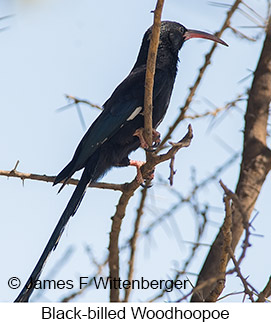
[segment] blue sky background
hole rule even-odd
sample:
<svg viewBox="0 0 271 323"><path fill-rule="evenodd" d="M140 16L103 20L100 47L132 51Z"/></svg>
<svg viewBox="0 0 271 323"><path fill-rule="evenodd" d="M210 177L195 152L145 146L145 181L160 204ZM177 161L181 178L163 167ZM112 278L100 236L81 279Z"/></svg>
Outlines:
<svg viewBox="0 0 271 323"><path fill-rule="evenodd" d="M0 89L1 99L0 156L0 169L11 170L19 159L18 171L52 175L56 175L69 161L84 132L75 108L57 114L57 109L66 104L65 93L87 99L94 103L103 104L115 88L129 72L135 62L144 32L152 24L153 16L150 11L154 9L156 0L139 0L93 1L89 0L19 1L0 1L0 16L15 14L13 18L1 22L0 27L9 26L8 30L0 33ZM18 295L18 290L11 290L7 285L8 278L16 275L24 283L35 265L74 188L70 185L57 196L58 188L44 182L26 181L23 186L20 179L0 177L0 240L0 253L2 261L0 281L0 301L11 302ZM90 246L97 261L102 261L106 255L112 216L120 193L103 190L89 189L75 217L71 219L55 252L51 254L41 278L71 280L77 283L79 276L90 276L96 270L85 251L85 245ZM205 178L242 147L243 116L246 103L241 103L238 111L230 111L225 118L210 131L210 118L192 121L195 136L191 146L178 154L175 165L178 171L175 177L174 188L184 193L191 190L191 167L196 167L198 180ZM218 106L222 106L250 86L251 78L239 83L256 67L263 40L263 34L257 42L249 42L236 37L228 29L222 37L231 47L218 47L191 108L199 114L214 108L206 103L206 98ZM147 279L168 279L174 276L174 268L181 268L189 253L191 246L183 241L195 241L196 218L188 207L182 207L174 216L174 221L167 220L148 237L139 238L135 279L142 276ZM242 270L254 287L261 290L267 281L270 274L271 260L266 251L271 242L270 229L270 176L268 176L256 205L259 214L254 222L255 232L265 237L251 237L252 246L242 264ZM181 49L179 70L169 110L159 130L163 136L178 113L178 109L183 103L211 44L207 41L191 40ZM189 28L215 32L220 28L225 18L226 9L212 6L205 0L167 0L163 13L163 19L177 21ZM200 193L199 199L214 206L209 215L210 221L203 239L206 244L212 242L223 219L222 191L217 181ZM142 230L178 200L154 180L154 187L150 190ZM130 237L140 195L138 190L129 205L121 233L121 245ZM102 181L121 183L132 180L135 175L135 169L112 169ZM240 159L221 176L225 184L234 191L238 179ZM108 291L90 289L74 301L108 301ZM71 292L66 290L47 291L39 298L32 297L32 301L57 301ZM63 255L69 246L74 246L74 251L64 267L54 276L48 276L55 264ZM201 247L188 271L199 272L209 248ZM97 117L99 111L82 105L82 110L87 126ZM237 277L229 277L224 294L243 289ZM246 2L265 17L266 11L266 0L250 0ZM140 301L149 299L157 293L148 290L143 292L133 292L131 300ZM234 14L233 23L234 27L254 25L239 13ZM188 122L184 120L174 133L173 140L178 140L185 134ZM127 254L123 253L121 260L121 278L126 279ZM165 180L168 176L168 163L158 166L157 171ZM144 151L137 151L132 158L144 159ZM243 29L250 35L257 35L258 29ZM232 150L228 150L221 146L218 138L222 139ZM226 299L230 301L241 301L241 295ZM171 293L171 300L178 299L181 295ZM173 232L178 226L178 239ZM193 275L188 278L195 282Z"/></svg>

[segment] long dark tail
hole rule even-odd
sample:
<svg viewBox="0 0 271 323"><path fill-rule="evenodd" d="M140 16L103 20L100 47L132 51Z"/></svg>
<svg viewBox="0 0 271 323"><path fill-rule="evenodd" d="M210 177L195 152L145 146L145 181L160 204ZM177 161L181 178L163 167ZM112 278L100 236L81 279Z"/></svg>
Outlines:
<svg viewBox="0 0 271 323"><path fill-rule="evenodd" d="M52 250L54 250L57 245L59 240L70 217L74 215L82 200L84 196L87 187L89 183L92 179L93 172L90 172L89 167L86 167L79 182L70 199L61 217L50 238L39 260L29 278L24 287L14 302L28 302L29 298L34 290L35 282L39 277L44 265Z"/></svg>

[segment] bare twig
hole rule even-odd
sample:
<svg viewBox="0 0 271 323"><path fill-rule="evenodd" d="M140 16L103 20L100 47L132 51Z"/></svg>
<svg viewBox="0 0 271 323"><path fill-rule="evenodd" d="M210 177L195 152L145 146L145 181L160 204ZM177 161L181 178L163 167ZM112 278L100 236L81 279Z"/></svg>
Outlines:
<svg viewBox="0 0 271 323"><path fill-rule="evenodd" d="M128 263L129 267L128 274L128 278L127 276L128 281L131 281L133 277L136 247L137 240L139 235L139 229L141 220L143 213L143 209L144 207L147 194L147 187L146 187L142 189L141 194L141 198L139 206L137 210L137 215L136 220L134 226L134 231L131 238L129 243L130 245L130 255ZM127 289L125 289L125 293L124 302L128 302L129 297L131 292L131 288Z"/></svg>
<svg viewBox="0 0 271 323"><path fill-rule="evenodd" d="M169 180L171 187L173 184L173 180L175 173L176 175L176 170L174 170L174 168L175 156L173 156L170 161L169 168L170 166L170 173Z"/></svg>
<svg viewBox="0 0 271 323"><path fill-rule="evenodd" d="M15 15L10 14L12 15L8 15L0 17L0 21L5 20L14 16ZM7 26L5 27L0 28L0 32L2 32L10 28Z"/></svg>
<svg viewBox="0 0 271 323"><path fill-rule="evenodd" d="M93 108L96 108L100 110L102 110L104 109L100 106L96 104L94 104L87 100L76 97L71 95L65 94L66 99L68 99L70 103L57 109L58 113L59 112L63 111L71 107L75 106L76 109L83 129L86 130L87 127L86 126L84 118L82 113L81 110L80 104L82 103L88 105Z"/></svg>
<svg viewBox="0 0 271 323"><path fill-rule="evenodd" d="M81 103L86 104L92 107L96 108L100 110L103 110L103 108L99 105L93 103L85 99L81 99L77 97L71 95L65 94L65 97L68 99L74 101L70 104L76 104ZM68 107L66 106L58 109L58 110L65 109L63 108Z"/></svg>
<svg viewBox="0 0 271 323"><path fill-rule="evenodd" d="M232 249L230 247L229 249L229 254L234 264L235 268L236 271L238 276L242 282L244 287L244 291L246 295L247 294L252 302L254 302L253 293L249 287L249 286L246 279L244 278L242 274L239 266L237 261L235 257Z"/></svg>
<svg viewBox="0 0 271 323"><path fill-rule="evenodd" d="M237 29L231 26L228 27L232 30L232 32L242 39L245 39L249 41L256 42L254 41L258 40L252 37L250 37L246 35Z"/></svg>

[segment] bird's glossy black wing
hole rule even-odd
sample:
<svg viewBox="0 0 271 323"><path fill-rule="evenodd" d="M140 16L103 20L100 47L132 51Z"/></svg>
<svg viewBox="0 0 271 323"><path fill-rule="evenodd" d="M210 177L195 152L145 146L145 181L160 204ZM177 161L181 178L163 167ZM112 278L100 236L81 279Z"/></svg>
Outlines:
<svg viewBox="0 0 271 323"><path fill-rule="evenodd" d="M71 177L75 171L79 170L84 167L92 154L105 142L109 139L120 129L139 106L143 107L144 103L144 88L143 86L145 78L145 68L141 68L131 72L128 76L115 90L109 99L104 104L104 110L94 122L85 134L78 146L71 161L59 174L56 178L54 184L56 184L63 180ZM163 82L164 72L161 70L157 70L155 75L154 92L154 99L160 92L163 87Z"/></svg>

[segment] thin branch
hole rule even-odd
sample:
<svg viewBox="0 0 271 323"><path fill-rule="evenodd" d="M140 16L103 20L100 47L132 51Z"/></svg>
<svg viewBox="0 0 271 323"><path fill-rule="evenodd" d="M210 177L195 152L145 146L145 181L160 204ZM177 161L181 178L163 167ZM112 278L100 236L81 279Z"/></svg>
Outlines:
<svg viewBox="0 0 271 323"><path fill-rule="evenodd" d="M170 174L169 178L170 186L173 186L173 180L175 173L176 175L176 170L174 170L174 168L175 156L173 156L170 161L169 167L170 169Z"/></svg>
<svg viewBox="0 0 271 323"><path fill-rule="evenodd" d="M9 14L11 15L8 15L0 17L0 21L3 20L16 16L13 14Z"/></svg>
<svg viewBox="0 0 271 323"><path fill-rule="evenodd" d="M98 109L101 110L103 110L103 108L99 105L93 103L85 99L81 99L77 97L71 95L65 94L65 97L68 99L73 101L72 104L84 103L85 104ZM64 108L65 107L59 109L59 110Z"/></svg>
<svg viewBox="0 0 271 323"><path fill-rule="evenodd" d="M256 42L257 39L256 39L252 37L250 37L241 32L237 29L231 26L229 26L229 27L235 35L237 35L239 38L248 40L249 41Z"/></svg>
<svg viewBox="0 0 271 323"><path fill-rule="evenodd" d="M128 264L129 267L127 280L132 282L134 270L135 255L136 249L136 245L139 234L139 229L141 220L143 213L143 209L144 207L147 194L147 187L146 187L142 189L141 194L141 198L139 206L137 210L137 215L136 220L134 226L134 231L132 235L132 237L129 242L130 248L130 255L129 259ZM129 289L125 289L125 293L124 302L128 302L129 297L132 290L130 287Z"/></svg>
<svg viewBox="0 0 271 323"><path fill-rule="evenodd" d="M31 180L54 183L55 177L55 176L42 175L38 174L30 173L25 173L17 171L16 168L15 168L10 171L4 170L0 170L0 176L5 176L9 178L10 177L19 178L24 182L26 179ZM122 191L125 189L125 185L121 184L117 184L100 182L98 183L94 183L89 185L89 187L95 188L112 190L117 191ZM69 180L68 184L73 185L77 185L79 181L80 180L74 179L73 178Z"/></svg>
<svg viewBox="0 0 271 323"><path fill-rule="evenodd" d="M57 112L61 112L70 108L74 106L75 106L76 109L83 129L86 130L86 126L85 122L81 109L80 104L82 103L88 105L92 108L96 108L100 110L102 110L104 109L100 106L96 104L94 104L87 100L76 97L71 95L65 94L66 99L68 99L68 101L73 101L70 103L57 109Z"/></svg>
<svg viewBox="0 0 271 323"><path fill-rule="evenodd" d="M8 15L0 17L0 21L5 20L14 16L13 14L9 15ZM10 28L11 27L8 26L0 28L0 32L2 32Z"/></svg>
<svg viewBox="0 0 271 323"><path fill-rule="evenodd" d="M256 16L264 23L265 21L266 20L251 7L243 1L242 4L244 6L247 8Z"/></svg>
<svg viewBox="0 0 271 323"><path fill-rule="evenodd" d="M250 289L246 279L244 278L242 274L239 266L237 261L235 257L232 249L230 247L229 250L229 254L234 264L235 268L236 271L238 276L242 282L243 283L244 289L245 294L247 294L252 302L254 302L253 293Z"/></svg>
<svg viewBox="0 0 271 323"><path fill-rule="evenodd" d="M245 293L242 291L238 291L240 292L232 292L225 295L217 299L217 301L223 300L224 299L230 296L232 296L239 295Z"/></svg>

